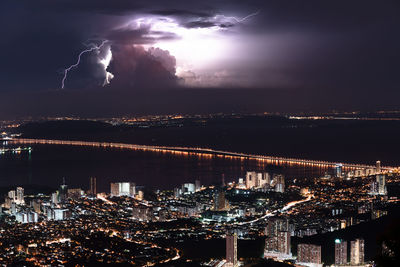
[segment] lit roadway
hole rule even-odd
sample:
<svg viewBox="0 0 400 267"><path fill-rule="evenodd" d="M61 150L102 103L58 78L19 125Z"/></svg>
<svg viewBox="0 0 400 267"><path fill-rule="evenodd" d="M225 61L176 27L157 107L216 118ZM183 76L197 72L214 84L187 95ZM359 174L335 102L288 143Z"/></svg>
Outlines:
<svg viewBox="0 0 400 267"><path fill-rule="evenodd" d="M164 146L140 145L121 143L99 142L80 141L58 140L37 139L9 138L1 140L8 143L17 144L23 144L58 145L81 146L93 147L110 148L159 152L184 155L197 155L201 157L214 157L212 156L244 160L251 159L277 165L298 165L310 167L326 168L333 167L340 163L346 170L357 169L373 168L376 166L370 165L357 164L334 162L315 160L281 157L261 155L240 153L241 152L231 152L205 148L181 147L176 146L172 147ZM381 169L390 171L395 167L384 167Z"/></svg>
<svg viewBox="0 0 400 267"><path fill-rule="evenodd" d="M251 224L264 219L268 217L274 216L278 211L282 213L286 212L286 211L295 206L302 203L310 201L314 196L315 195L307 195L309 196L305 199L300 200L291 202L285 205L282 209L274 211L267 211L265 215L262 216L251 221L249 221L237 223L237 225L240 225Z"/></svg>

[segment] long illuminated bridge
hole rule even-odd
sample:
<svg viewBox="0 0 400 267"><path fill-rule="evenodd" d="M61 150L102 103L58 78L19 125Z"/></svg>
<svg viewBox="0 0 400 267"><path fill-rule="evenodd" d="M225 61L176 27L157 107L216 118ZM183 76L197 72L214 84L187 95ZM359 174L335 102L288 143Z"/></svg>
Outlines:
<svg viewBox="0 0 400 267"><path fill-rule="evenodd" d="M175 146L171 147L167 146L160 146L142 145L122 143L98 142L82 141L60 140L34 139L12 138L8 138L6 139L0 139L4 142L7 142L13 144L24 144L57 145L80 146L110 148L158 152L175 154L190 155L196 155L202 157L213 157L213 156L244 160L247 159L252 159L270 164L283 165L298 165L312 167L327 168L334 167L340 164L345 169L349 170L374 168L376 166L370 165L333 162L316 160L280 157L233 152L204 148L183 147ZM387 166L382 168L382 170L390 171L396 168Z"/></svg>

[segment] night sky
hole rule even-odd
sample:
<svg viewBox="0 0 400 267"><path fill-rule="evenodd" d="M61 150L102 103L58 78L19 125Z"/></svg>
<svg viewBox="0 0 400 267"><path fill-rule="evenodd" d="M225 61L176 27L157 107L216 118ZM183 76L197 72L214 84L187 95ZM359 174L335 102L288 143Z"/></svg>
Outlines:
<svg viewBox="0 0 400 267"><path fill-rule="evenodd" d="M322 1L318 0L300 1L235 1L213 0L195 1L87 0L83 1L59 0L2 0L0 4L0 118L49 115L104 116L131 114L228 112L299 111L359 110L397 109L400 85L399 65L400 59L400 1Z"/></svg>

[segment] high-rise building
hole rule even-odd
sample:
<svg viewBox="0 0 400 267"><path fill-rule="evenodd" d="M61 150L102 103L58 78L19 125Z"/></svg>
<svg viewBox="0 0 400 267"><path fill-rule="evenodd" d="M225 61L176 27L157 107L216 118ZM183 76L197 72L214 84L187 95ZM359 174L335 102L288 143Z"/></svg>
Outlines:
<svg viewBox="0 0 400 267"><path fill-rule="evenodd" d="M182 185L182 193L191 194L195 192L195 184L191 183L186 183Z"/></svg>
<svg viewBox="0 0 400 267"><path fill-rule="evenodd" d="M270 252L282 254L289 255L291 254L290 245L289 221L286 219L272 218L268 220L265 230L266 239L265 242L265 251Z"/></svg>
<svg viewBox="0 0 400 267"><path fill-rule="evenodd" d="M11 198L7 197L5 199L4 208L10 209L11 208L11 204L14 202Z"/></svg>
<svg viewBox="0 0 400 267"><path fill-rule="evenodd" d="M376 181L378 185L378 194L381 195L385 195L387 194L386 181L386 175L384 174L379 174L377 175L376 176Z"/></svg>
<svg viewBox="0 0 400 267"><path fill-rule="evenodd" d="M82 197L84 193L82 189L78 188L71 188L73 189L68 189L68 197L72 199L78 199Z"/></svg>
<svg viewBox="0 0 400 267"><path fill-rule="evenodd" d="M53 209L53 217L54 215L53 219L56 220L64 220L70 217L70 211L67 209Z"/></svg>
<svg viewBox="0 0 400 267"><path fill-rule="evenodd" d="M20 212L16 214L16 221L20 222L21 223L34 223L38 222L38 214L35 212L29 212L23 211L25 212Z"/></svg>
<svg viewBox="0 0 400 267"><path fill-rule="evenodd" d="M54 204L58 204L59 202L58 191L57 191L53 193L52 192L51 198L51 202Z"/></svg>
<svg viewBox="0 0 400 267"><path fill-rule="evenodd" d="M110 186L110 190L111 196L119 196L120 188L120 184L118 183L111 183Z"/></svg>
<svg viewBox="0 0 400 267"><path fill-rule="evenodd" d="M35 212L39 214L43 211L41 211L41 207L42 201L39 199L34 199L32 202L32 206Z"/></svg>
<svg viewBox="0 0 400 267"><path fill-rule="evenodd" d="M370 185L370 194L375 195L387 195L386 179L386 175L384 174L376 174L375 176L375 180L372 181Z"/></svg>
<svg viewBox="0 0 400 267"><path fill-rule="evenodd" d="M277 236L277 251L284 254L290 254L291 250L291 245L290 243L291 237L289 232L285 231L286 232L279 232Z"/></svg>
<svg viewBox="0 0 400 267"><path fill-rule="evenodd" d="M248 189L257 188L262 188L269 187L270 183L270 177L269 173L265 172L260 172L250 171L246 173L245 187Z"/></svg>
<svg viewBox="0 0 400 267"><path fill-rule="evenodd" d="M237 255L237 234L235 233L231 234L227 234L226 237L226 260L227 266L232 267L236 267L238 266Z"/></svg>
<svg viewBox="0 0 400 267"><path fill-rule="evenodd" d="M8 192L8 197L13 201L15 201L16 197L16 191L14 190L12 190Z"/></svg>
<svg viewBox="0 0 400 267"><path fill-rule="evenodd" d="M289 255L291 254L290 243L291 245L291 239L290 232L278 232L276 236L271 237L267 237L265 241L265 251L267 252L271 252L280 254Z"/></svg>
<svg viewBox="0 0 400 267"><path fill-rule="evenodd" d="M214 196L214 210L217 211L225 211L229 209L229 204L225 197L225 195L224 191L220 190L222 191L217 191Z"/></svg>
<svg viewBox="0 0 400 267"><path fill-rule="evenodd" d="M337 178L339 178L343 176L343 165L341 164L336 164L334 168L334 176Z"/></svg>
<svg viewBox="0 0 400 267"><path fill-rule="evenodd" d="M257 179L256 184L257 188L262 188L269 187L270 179L269 173L265 172L259 172L261 173L257 173Z"/></svg>
<svg viewBox="0 0 400 267"><path fill-rule="evenodd" d="M374 195L378 194L378 183L376 181L372 181L370 185L370 194Z"/></svg>
<svg viewBox="0 0 400 267"><path fill-rule="evenodd" d="M24 200L24 188L20 187L17 187L16 192L16 196L15 200L17 204L21 204L25 203Z"/></svg>
<svg viewBox="0 0 400 267"><path fill-rule="evenodd" d="M111 196L127 196L134 197L136 193L136 187L135 183L127 182L118 182L116 183L111 183Z"/></svg>
<svg viewBox="0 0 400 267"><path fill-rule="evenodd" d="M298 262L305 263L321 264L321 246L310 244L298 244L297 259Z"/></svg>
<svg viewBox="0 0 400 267"><path fill-rule="evenodd" d="M137 199L139 200L143 200L144 198L144 192L141 190L139 190L137 194Z"/></svg>
<svg viewBox="0 0 400 267"><path fill-rule="evenodd" d="M376 173L379 174L381 173L381 162L380 161L376 161Z"/></svg>
<svg viewBox="0 0 400 267"><path fill-rule="evenodd" d="M285 232L289 231L289 223L288 219L276 218L270 218L267 222L267 224L265 228L265 235L268 237L272 237L277 235L279 231L280 232Z"/></svg>
<svg viewBox="0 0 400 267"><path fill-rule="evenodd" d="M195 180L195 190L196 192L200 191L201 187L201 181L199 180Z"/></svg>
<svg viewBox="0 0 400 267"><path fill-rule="evenodd" d="M253 172L247 172L246 175L246 182L245 182L247 190L248 189L254 188L256 187L257 177L256 172L252 171Z"/></svg>
<svg viewBox="0 0 400 267"><path fill-rule="evenodd" d="M65 178L63 178L63 183L60 185L58 197L59 197L59 202L63 204L64 203L65 203L68 197L68 187L65 182Z"/></svg>
<svg viewBox="0 0 400 267"><path fill-rule="evenodd" d="M179 198L181 196L181 192L182 192L181 188L174 188L174 196L175 198Z"/></svg>
<svg viewBox="0 0 400 267"><path fill-rule="evenodd" d="M17 212L17 206L15 202L12 202L11 205L11 214L16 214Z"/></svg>
<svg viewBox="0 0 400 267"><path fill-rule="evenodd" d="M268 172L264 172L264 179L267 187L268 186L269 186L271 181L271 177L269 173Z"/></svg>
<svg viewBox="0 0 400 267"><path fill-rule="evenodd" d="M335 265L342 265L347 263L347 242L340 239L336 239L335 242Z"/></svg>
<svg viewBox="0 0 400 267"><path fill-rule="evenodd" d="M351 250L350 251L350 263L354 265L363 264L364 262L364 239L358 239L351 241L350 246Z"/></svg>
<svg viewBox="0 0 400 267"><path fill-rule="evenodd" d="M89 184L90 182L89 191L89 195L94 196L98 195L97 194L97 181L96 177L90 177Z"/></svg>
<svg viewBox="0 0 400 267"><path fill-rule="evenodd" d="M285 185L284 176L280 174L275 174L274 176L273 174L273 178L275 185L275 191L278 192L283 193L285 190Z"/></svg>

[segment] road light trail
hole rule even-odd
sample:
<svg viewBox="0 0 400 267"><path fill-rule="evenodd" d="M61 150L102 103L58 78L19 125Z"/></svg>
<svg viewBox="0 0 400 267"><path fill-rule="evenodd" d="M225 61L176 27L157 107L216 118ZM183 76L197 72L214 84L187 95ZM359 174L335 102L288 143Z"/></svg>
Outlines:
<svg viewBox="0 0 400 267"><path fill-rule="evenodd" d="M287 204L281 209L280 210L270 211L266 212L266 214L260 217L253 220L244 222L236 223L236 225L243 225L255 223L255 222L266 219L267 217L271 217L275 215L278 211L280 212L284 212L297 205L302 203L310 201L314 196L313 195L309 195L306 199L303 199L298 201L294 201Z"/></svg>

